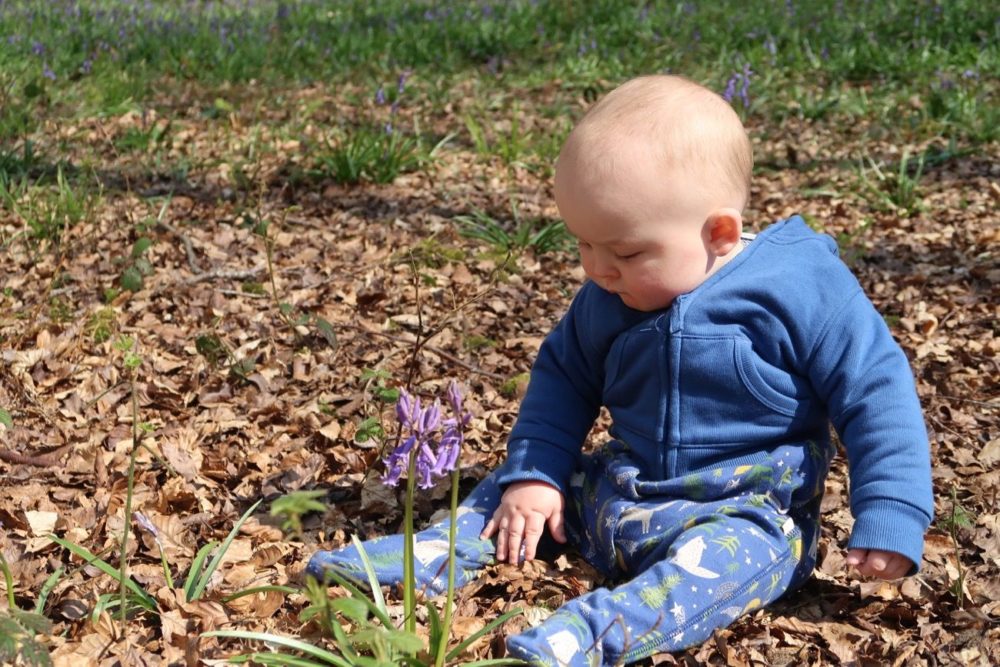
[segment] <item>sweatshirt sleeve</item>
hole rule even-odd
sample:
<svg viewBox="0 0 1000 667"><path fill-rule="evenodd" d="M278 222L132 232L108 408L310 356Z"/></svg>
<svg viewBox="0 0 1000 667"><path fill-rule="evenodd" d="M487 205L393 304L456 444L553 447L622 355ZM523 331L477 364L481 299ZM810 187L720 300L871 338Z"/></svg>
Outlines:
<svg viewBox="0 0 1000 667"><path fill-rule="evenodd" d="M858 285L853 296L830 317L815 346L810 371L812 383L826 401L831 421L847 451L850 480L850 504L855 521L848 548L888 550L903 554L920 567L925 533L934 515L928 437L908 360L880 315Z"/></svg>
<svg viewBox="0 0 1000 667"><path fill-rule="evenodd" d="M593 283L587 283L575 297L569 309L557 326L545 339L531 370L529 384L516 422L510 434L507 461L499 472L499 484L506 485L518 481L537 480L551 484L565 493L569 477L575 466L584 442L599 412L603 385L604 346L597 341L601 310L605 295ZM611 313L604 313L606 322L614 317Z"/></svg>

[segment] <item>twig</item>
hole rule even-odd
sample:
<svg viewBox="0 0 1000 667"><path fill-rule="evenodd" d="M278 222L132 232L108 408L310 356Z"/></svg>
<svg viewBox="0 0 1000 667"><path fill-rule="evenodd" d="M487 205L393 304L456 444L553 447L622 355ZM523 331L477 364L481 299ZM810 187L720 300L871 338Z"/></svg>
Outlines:
<svg viewBox="0 0 1000 667"><path fill-rule="evenodd" d="M183 284L192 284L205 281L213 280L218 278L227 279L245 279L254 277L264 269L264 267L255 267L251 269L237 270L216 269L196 275L184 280Z"/></svg>
<svg viewBox="0 0 1000 667"><path fill-rule="evenodd" d="M60 464L56 457L72 445L67 445L47 454L38 456L26 455L4 449L0 449L0 460L13 464L20 465L28 465L40 467L54 467Z"/></svg>
<svg viewBox="0 0 1000 667"><path fill-rule="evenodd" d="M471 364L448 352L425 343L420 348L439 356L473 373L502 381L508 380L505 376L485 370ZM409 340L387 333L375 330L353 323L333 323L334 326L353 329L364 333L378 336L405 345L412 345L415 341ZM434 335L428 336L425 340L432 338L441 331L436 331Z"/></svg>
<svg viewBox="0 0 1000 667"><path fill-rule="evenodd" d="M229 296L243 297L253 299L266 299L270 298L269 295L263 294L258 294L250 292L246 292L241 290L223 289L216 290L221 294Z"/></svg>
<svg viewBox="0 0 1000 667"><path fill-rule="evenodd" d="M939 394L937 394L930 398L940 398L945 400L969 403L995 409L1000 408L1000 401L981 401L962 397Z"/></svg>
<svg viewBox="0 0 1000 667"><path fill-rule="evenodd" d="M187 263L194 274L202 274L203 271L198 264L194 251L191 239L171 224L162 219L157 221L157 225L162 227L173 235L181 240L184 245L187 258Z"/></svg>

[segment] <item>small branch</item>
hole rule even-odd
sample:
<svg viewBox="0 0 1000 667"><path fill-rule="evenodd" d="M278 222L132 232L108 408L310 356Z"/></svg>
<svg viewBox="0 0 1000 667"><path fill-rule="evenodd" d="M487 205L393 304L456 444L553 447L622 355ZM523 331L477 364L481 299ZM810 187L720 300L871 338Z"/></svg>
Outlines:
<svg viewBox="0 0 1000 667"><path fill-rule="evenodd" d="M230 296L253 299L270 299L269 295L246 292L239 290L223 289L219 289L218 292L223 295Z"/></svg>
<svg viewBox="0 0 1000 667"><path fill-rule="evenodd" d="M184 284L192 284L205 281L213 280L218 278L225 279L246 279L253 278L265 268L263 267L255 267L251 269L241 270L235 270L217 269L196 275L183 281Z"/></svg>
<svg viewBox="0 0 1000 667"><path fill-rule="evenodd" d="M28 465L40 467L55 467L61 464L56 457L69 447L68 445L64 447L44 455L36 456L20 454L6 449L0 449L0 460L9 463L17 465Z"/></svg>
<svg viewBox="0 0 1000 667"><path fill-rule="evenodd" d="M969 403L982 406L989 408L996 409L1000 408L1000 401L981 401L962 397L940 394L936 394L928 398L938 398L950 401Z"/></svg>
<svg viewBox="0 0 1000 667"><path fill-rule="evenodd" d="M163 220L158 220L157 224L165 229L177 238L179 238L184 246L189 267L193 273L197 275L204 273L198 264L190 238L172 225Z"/></svg>
<svg viewBox="0 0 1000 667"><path fill-rule="evenodd" d="M463 360L453 354L436 347L426 344L422 344L421 349L441 357L473 373L501 381L508 380L505 376L482 369ZM361 325L350 323L334 323L334 326L353 329L364 333L378 336L403 345L413 345L415 341L409 340L383 332L369 329ZM433 335L425 339L429 340Z"/></svg>

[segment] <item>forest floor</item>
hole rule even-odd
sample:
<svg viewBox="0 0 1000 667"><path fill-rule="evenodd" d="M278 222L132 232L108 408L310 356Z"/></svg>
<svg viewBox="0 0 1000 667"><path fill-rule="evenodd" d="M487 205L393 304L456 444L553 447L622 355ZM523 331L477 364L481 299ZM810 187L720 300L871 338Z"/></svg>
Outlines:
<svg viewBox="0 0 1000 667"><path fill-rule="evenodd" d="M39 148L98 165L101 191L86 220L63 230L57 243L14 238L5 245L0 300L0 403L10 419L0 429L0 548L11 568L16 602L28 609L59 567L42 612L54 625L40 640L59 664L208 664L247 648L246 643L197 636L213 628L271 631L325 642L297 619L307 597L271 591L224 602L227 593L262 585L299 585L305 563L315 550L401 530L401 492L382 486L379 439L363 440L375 417L392 436L392 405L378 398L408 382L417 393L433 394L453 378L465 385L473 418L461 460L463 491L501 461L526 374L542 340L584 279L572 249L519 248L508 259L500 246L462 235L455 217L482 211L512 229L511 197L521 220L556 221L549 173L452 145L422 169L382 186L293 178L300 145L278 140L241 181L225 161L196 167L181 180L148 168L149 153L119 152L120 139L151 121L133 115L89 118L38 137ZM747 219L754 230L797 212L831 235L911 360L931 439L936 510L920 574L895 582L864 581L844 567L845 544L851 527L845 461L839 456L826 485L819 566L806 587L734 624L698 648L647 660L647 664L1000 665L1000 254L1000 166L995 145L969 151L908 147L938 157L925 165L906 211L892 195L908 184L858 170L857 128L791 119L778 131L750 123L759 162ZM553 562L495 566L457 594L456 634L468 635L505 610L521 606L527 613L507 623L504 634L537 621L562 601L605 583L573 551ZM158 527L159 543L134 522L128 547L130 576L155 598L160 613L139 613L125 624L94 605L118 584L49 539L52 532L118 565L131 452L137 451L131 506ZM238 104L224 129L182 109L192 101L173 99L171 152L220 156L256 141ZM244 522L203 598L190 603L166 584L159 550L180 580L203 544L224 538L241 514L262 497L265 502ZM301 534L282 530L267 504L286 493L322 489L328 509L305 516ZM421 521L448 502L446 484L419 496L416 510ZM330 104L326 91L312 88L287 101L291 106ZM472 657L502 656L500 634L472 646ZM122 289L122 273L132 267L143 277L136 290ZM900 147L882 146L876 159L899 162ZM10 215L0 222L10 240L23 222ZM544 118L535 118L533 132L545 132Z"/></svg>

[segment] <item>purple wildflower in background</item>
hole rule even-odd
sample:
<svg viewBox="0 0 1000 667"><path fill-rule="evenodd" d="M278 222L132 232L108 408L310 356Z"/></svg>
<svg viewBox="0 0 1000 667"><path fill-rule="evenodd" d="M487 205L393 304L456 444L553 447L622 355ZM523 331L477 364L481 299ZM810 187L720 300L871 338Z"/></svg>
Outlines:
<svg viewBox="0 0 1000 667"><path fill-rule="evenodd" d="M407 81L411 73L411 70L404 70L399 76L397 82L397 94L403 94L405 87Z"/></svg>
<svg viewBox="0 0 1000 667"><path fill-rule="evenodd" d="M57 77L53 70L49 67L48 63L43 63L43 71L42 73L44 77L49 79L55 81Z"/></svg>
<svg viewBox="0 0 1000 667"><path fill-rule="evenodd" d="M772 35L768 34L767 38L764 43L764 47L767 51L772 57L776 56L777 52L777 46L774 38Z"/></svg>
<svg viewBox="0 0 1000 667"><path fill-rule="evenodd" d="M722 94L723 99L732 104L734 99L738 96L744 108L749 108L749 90L750 80L753 73L750 67L749 63L744 65L742 71L735 72L729 79ZM739 83L739 91L736 90Z"/></svg>
<svg viewBox="0 0 1000 667"><path fill-rule="evenodd" d="M133 512L133 517L140 528L149 533L157 544L161 546L159 532L156 526L140 511Z"/></svg>
<svg viewBox="0 0 1000 667"><path fill-rule="evenodd" d="M46 49L44 44L36 40L32 40L31 50L33 54L40 57L45 53Z"/></svg>
<svg viewBox="0 0 1000 667"><path fill-rule="evenodd" d="M384 87L381 85L379 85L374 97L375 104L379 106L383 106L386 102L386 97Z"/></svg>
<svg viewBox="0 0 1000 667"><path fill-rule="evenodd" d="M408 467L410 456L414 454L417 483L423 489L432 487L434 478L441 477L455 469L464 437L464 428L470 421L471 415L463 410L463 396L457 384L453 381L447 389L447 402L453 414L450 418L442 420L440 400L435 400L433 404L422 406L420 399L402 390L396 405L396 416L399 424L402 441L385 459L387 469L381 480L386 484L395 487Z"/></svg>
<svg viewBox="0 0 1000 667"><path fill-rule="evenodd" d="M750 78L753 73L748 62L746 63L741 74L742 78L742 84L739 93L744 108L749 108L749 90Z"/></svg>
<svg viewBox="0 0 1000 667"><path fill-rule="evenodd" d="M722 98L731 104L736 93L736 84L738 80L739 74L733 74L726 83L726 87L722 93Z"/></svg>

